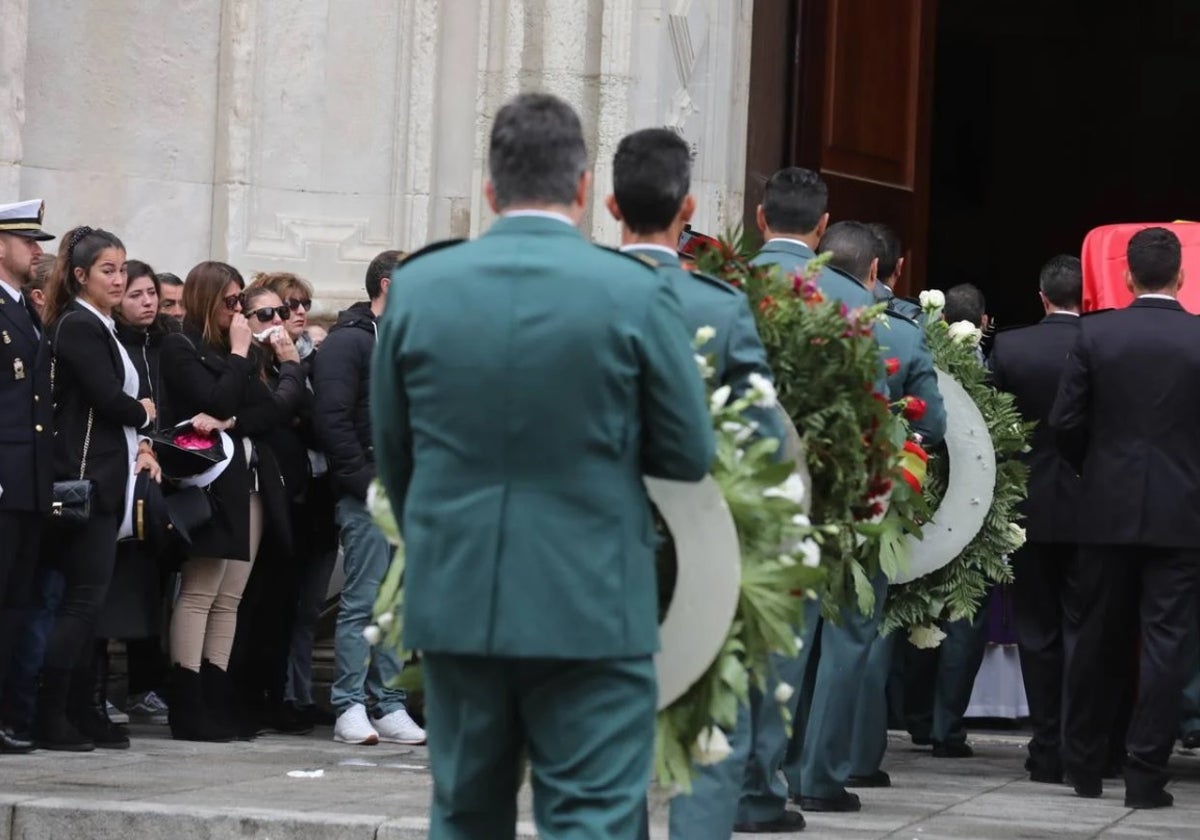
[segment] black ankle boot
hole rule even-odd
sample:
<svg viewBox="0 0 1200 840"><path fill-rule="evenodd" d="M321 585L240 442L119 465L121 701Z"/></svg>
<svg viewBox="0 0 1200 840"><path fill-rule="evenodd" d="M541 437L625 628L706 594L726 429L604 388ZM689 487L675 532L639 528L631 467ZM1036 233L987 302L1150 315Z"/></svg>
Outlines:
<svg viewBox="0 0 1200 840"><path fill-rule="evenodd" d="M209 716L203 692L201 673L184 668L181 664L174 664L169 679L168 720L173 739L182 740L221 742L232 741L232 733L220 724L219 720Z"/></svg>
<svg viewBox="0 0 1200 840"><path fill-rule="evenodd" d="M94 742L96 747L108 749L128 749L130 745L128 730L123 726L116 724L109 718L107 710L108 662L106 651L102 649L95 656L89 668L76 672L71 690L68 695L68 715L79 731ZM90 683L90 690L85 689Z"/></svg>
<svg viewBox="0 0 1200 840"><path fill-rule="evenodd" d="M206 708L235 739L245 741L254 740L261 729L257 705L240 696L230 674L208 660L203 660L201 670Z"/></svg>
<svg viewBox="0 0 1200 840"><path fill-rule="evenodd" d="M67 716L68 694L70 690L72 673L67 670L46 668L42 673L38 696L38 707L35 736L38 748L55 751L91 751L95 749L95 743L75 727Z"/></svg>

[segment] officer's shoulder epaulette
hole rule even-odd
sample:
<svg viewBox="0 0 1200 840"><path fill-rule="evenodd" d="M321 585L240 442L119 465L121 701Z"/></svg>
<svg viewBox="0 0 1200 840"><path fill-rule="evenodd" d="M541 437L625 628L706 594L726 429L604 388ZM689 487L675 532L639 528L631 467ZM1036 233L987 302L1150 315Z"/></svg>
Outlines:
<svg viewBox="0 0 1200 840"><path fill-rule="evenodd" d="M727 293L735 295L739 294L739 290L727 282L713 275L693 269L688 269L689 273L693 277L717 288Z"/></svg>
<svg viewBox="0 0 1200 840"><path fill-rule="evenodd" d="M467 239L459 238L441 240L430 243L406 256L398 265L397 270L408 266L415 260L457 245L467 242Z"/></svg>
<svg viewBox="0 0 1200 840"><path fill-rule="evenodd" d="M890 317L896 320L910 325L917 329L921 329L921 325L913 318L889 306L883 311Z"/></svg>
<svg viewBox="0 0 1200 840"><path fill-rule="evenodd" d="M651 257L643 253L628 251L624 251L617 248L599 243L593 243L594 246L633 261L645 268L656 272L661 265Z"/></svg>

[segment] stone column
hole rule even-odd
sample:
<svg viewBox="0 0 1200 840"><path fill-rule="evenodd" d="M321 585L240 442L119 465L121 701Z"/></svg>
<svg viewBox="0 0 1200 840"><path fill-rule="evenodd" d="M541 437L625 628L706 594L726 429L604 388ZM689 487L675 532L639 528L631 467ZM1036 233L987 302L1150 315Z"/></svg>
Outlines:
<svg viewBox="0 0 1200 840"><path fill-rule="evenodd" d="M23 199L20 190L20 168L23 155L22 139L25 119L25 72L28 29L28 0L0 0L0 204Z"/></svg>

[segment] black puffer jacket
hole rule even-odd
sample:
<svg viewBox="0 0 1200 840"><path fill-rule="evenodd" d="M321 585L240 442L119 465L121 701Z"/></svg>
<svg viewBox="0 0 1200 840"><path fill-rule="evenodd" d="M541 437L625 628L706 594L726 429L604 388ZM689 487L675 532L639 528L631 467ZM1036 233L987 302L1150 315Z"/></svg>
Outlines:
<svg viewBox="0 0 1200 840"><path fill-rule="evenodd" d="M338 493L364 499L376 473L370 416L369 381L371 359L376 340L376 320L369 302L359 302L342 313L317 353L312 381L315 398L314 420L318 438L326 454Z"/></svg>

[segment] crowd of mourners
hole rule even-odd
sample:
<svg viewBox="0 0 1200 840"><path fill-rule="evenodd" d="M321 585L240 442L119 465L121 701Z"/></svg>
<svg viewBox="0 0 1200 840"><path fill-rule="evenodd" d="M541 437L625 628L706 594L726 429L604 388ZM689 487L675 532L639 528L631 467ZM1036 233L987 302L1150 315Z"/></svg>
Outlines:
<svg viewBox="0 0 1200 840"><path fill-rule="evenodd" d="M388 650L372 649L362 635L393 552L366 509L366 494L375 474L367 396L370 358L391 275L404 253L385 250L370 264L365 283L369 299L346 310L327 330L312 320L313 290L308 281L291 273L257 273L248 284L235 266L202 261L181 278L131 258L115 233L80 225L60 236L56 256L43 252L42 201L29 201L0 208L0 752L129 747L128 721L167 724L176 739L211 741L250 739L265 731L306 734L318 725L334 725L334 739L348 744L423 743L426 734L406 709L404 692L390 684L403 666ZM313 702L314 635L338 558L339 534L345 578L335 634L335 670L330 709ZM124 646L127 688L110 679L109 659Z"/></svg>

